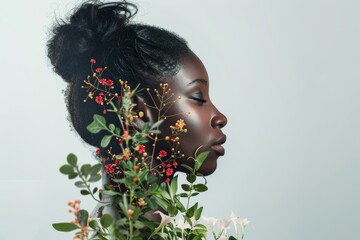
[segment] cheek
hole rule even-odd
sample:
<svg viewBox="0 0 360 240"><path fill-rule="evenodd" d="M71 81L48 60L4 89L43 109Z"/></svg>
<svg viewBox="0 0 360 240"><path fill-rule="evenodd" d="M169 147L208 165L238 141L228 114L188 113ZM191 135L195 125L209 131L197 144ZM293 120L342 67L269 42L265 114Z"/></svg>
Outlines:
<svg viewBox="0 0 360 240"><path fill-rule="evenodd" d="M187 159L189 157L193 157L197 149L199 148L199 153L205 151L211 151L200 170L204 175L208 175L212 173L216 168L217 164L217 156L210 148L213 143L214 139L212 128L210 122L210 118L209 111L205 111L205 108L200 106L190 109L191 113L188 117L184 118L188 132L180 136L180 150L185 156L181 159L180 163L184 163L191 166L194 165L192 161Z"/></svg>
<svg viewBox="0 0 360 240"><path fill-rule="evenodd" d="M203 149L208 147L211 135L211 130L209 124L209 117L207 111L201 111L196 108L190 110L191 114L184 119L186 123L186 128L188 129L187 133L183 134L181 138L182 138L182 142L184 150L188 149L192 149L192 155L194 152L198 147L202 146Z"/></svg>
<svg viewBox="0 0 360 240"><path fill-rule="evenodd" d="M164 136L171 136L171 132L170 125L174 126L177 120L182 119L185 121L187 132L179 134L180 142L179 149L185 156L185 158L192 157L198 147L202 146L207 148L211 139L211 131L209 111L207 111L203 106L199 106L193 103L189 100L184 100L173 105L171 109L167 112L167 116L176 115L172 117L168 117L162 126L161 129ZM189 113L189 115L183 114L177 114L182 112Z"/></svg>
<svg viewBox="0 0 360 240"><path fill-rule="evenodd" d="M216 135L214 130L211 124L211 110L203 106L194 107L190 110L191 114L185 118L186 126L189 131L181 136L181 150L186 156L179 162L189 165L193 166L193 162L188 160L188 157L193 157L198 147L202 146L198 153L205 151L210 151L210 152L199 171L201 173L205 175L210 175L216 170L217 166L217 162L218 156L211 147L214 143Z"/></svg>
<svg viewBox="0 0 360 240"><path fill-rule="evenodd" d="M185 121L187 132L179 134L180 144L177 149L185 156L178 160L179 164L185 164L193 166L193 161L189 158L193 157L196 151L200 146L199 152L211 150L211 146L214 140L213 131L210 122L211 120L210 111L207 111L207 108L203 106L198 106L192 103L186 103L185 101L180 104L175 104L167 113L167 115L173 115L182 112L190 112L190 115L186 116L181 114L167 119L162 125L161 130L163 136L171 136L170 125L174 126L178 119L182 119ZM216 168L217 163L216 162L217 157L212 150L199 171L205 175L210 175ZM170 146L161 144L158 147L166 149Z"/></svg>

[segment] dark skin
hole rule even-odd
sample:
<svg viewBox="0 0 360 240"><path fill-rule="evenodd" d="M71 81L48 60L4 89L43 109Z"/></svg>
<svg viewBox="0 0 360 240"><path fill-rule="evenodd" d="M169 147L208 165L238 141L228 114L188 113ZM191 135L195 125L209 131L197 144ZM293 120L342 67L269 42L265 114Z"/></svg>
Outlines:
<svg viewBox="0 0 360 240"><path fill-rule="evenodd" d="M180 115L167 119L160 127L163 136L170 136L171 132L170 125L174 125L176 121L180 118L184 120L188 131L179 135L181 143L179 147L180 152L185 156L177 160L179 165L184 164L192 166L194 161L188 158L193 157L198 147L200 152L210 151L209 155L200 169L200 174L209 175L214 172L217 166L217 161L218 157L224 155L225 151L222 145L226 140L226 135L223 134L221 128L227 124L227 119L213 104L210 99L209 92L209 80L207 72L202 62L193 52L182 57L180 64L180 71L174 76L169 78L168 83L176 97L180 95L181 99L177 100L166 113L166 115L171 115L183 112L190 112L190 116ZM143 104L139 104L142 111L146 113L148 120L153 121L157 120L156 114ZM168 150L170 145L163 141L157 144L155 153L163 149ZM186 170L180 167L176 170L186 172Z"/></svg>
<svg viewBox="0 0 360 240"><path fill-rule="evenodd" d="M180 71L174 76L169 78L168 82L174 94L181 97L168 111L166 115L171 115L183 112L190 112L189 116L180 115L167 119L160 127L162 137L171 135L170 125L174 125L176 121L180 118L184 119L188 131L180 135L180 143L179 148L180 152L185 156L177 160L179 166L182 164L193 166L194 162L191 158L199 147L199 152L210 151L209 155L199 170L203 175L209 175L215 171L218 157L224 155L225 151L222 145L226 140L226 135L224 135L221 129L227 124L227 119L213 104L210 99L209 92L209 80L207 72L202 62L193 52L183 56L180 62ZM137 106L139 111L146 113L142 119L145 121L155 122L158 116L156 112L144 103L150 101L139 97L137 100ZM164 141L159 141L156 146L155 153L161 150L165 150L170 152L168 144ZM160 216L157 214L148 213L146 217L155 221L160 221ZM153 148L149 142L146 146L147 153L151 153ZM108 209L104 212L110 212L114 217L115 209ZM186 169L179 167L175 171L186 172ZM109 182L105 176L104 182ZM154 166L159 163L154 162Z"/></svg>

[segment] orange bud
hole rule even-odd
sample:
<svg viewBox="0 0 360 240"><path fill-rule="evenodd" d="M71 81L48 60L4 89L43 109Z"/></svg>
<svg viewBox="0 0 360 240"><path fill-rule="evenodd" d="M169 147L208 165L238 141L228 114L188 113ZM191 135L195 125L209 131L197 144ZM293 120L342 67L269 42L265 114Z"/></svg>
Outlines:
<svg viewBox="0 0 360 240"><path fill-rule="evenodd" d="M128 209L127 214L129 214L127 215L131 217L133 215L134 211L132 209Z"/></svg>

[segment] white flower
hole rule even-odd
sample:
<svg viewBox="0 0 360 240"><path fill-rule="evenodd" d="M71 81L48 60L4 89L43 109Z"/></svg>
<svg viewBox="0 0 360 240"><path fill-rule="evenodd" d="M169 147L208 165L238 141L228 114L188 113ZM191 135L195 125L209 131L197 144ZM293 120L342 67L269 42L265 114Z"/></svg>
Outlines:
<svg viewBox="0 0 360 240"><path fill-rule="evenodd" d="M229 225L231 221L229 220L224 219L220 220L220 225L221 229L225 229L225 230L230 228Z"/></svg>
<svg viewBox="0 0 360 240"><path fill-rule="evenodd" d="M197 229L194 227L198 224L198 220L197 219L196 221L194 216L190 218L191 224L191 229Z"/></svg>
<svg viewBox="0 0 360 240"><path fill-rule="evenodd" d="M243 228L244 228L249 224L252 222L250 221L246 218L242 219L239 218L238 223L239 221L239 223L242 227Z"/></svg>
<svg viewBox="0 0 360 240"><path fill-rule="evenodd" d="M215 218L211 217L207 218L208 217L203 217L203 218L206 222L206 224L211 228L209 229L213 229L215 226L218 220Z"/></svg>
<svg viewBox="0 0 360 240"><path fill-rule="evenodd" d="M249 224L252 222L250 221L246 218L242 219L237 216L234 212L231 212L230 218L231 220L234 224L235 226L237 223L241 225L242 228L244 228Z"/></svg>
<svg viewBox="0 0 360 240"><path fill-rule="evenodd" d="M218 238L218 240L228 240L228 238L224 236L220 236L222 237Z"/></svg>
<svg viewBox="0 0 360 240"><path fill-rule="evenodd" d="M184 223L184 220L179 219L177 224L176 227L182 230L187 229L191 229L191 228L190 224L186 221Z"/></svg>
<svg viewBox="0 0 360 240"><path fill-rule="evenodd" d="M160 214L161 218L161 222L159 226L155 229L155 232L157 232L165 226L165 225L170 223L174 221L174 218L164 214L160 211L155 211L154 214Z"/></svg>
<svg viewBox="0 0 360 240"><path fill-rule="evenodd" d="M238 221L239 217L233 212L231 212L230 218L234 225L236 225Z"/></svg>

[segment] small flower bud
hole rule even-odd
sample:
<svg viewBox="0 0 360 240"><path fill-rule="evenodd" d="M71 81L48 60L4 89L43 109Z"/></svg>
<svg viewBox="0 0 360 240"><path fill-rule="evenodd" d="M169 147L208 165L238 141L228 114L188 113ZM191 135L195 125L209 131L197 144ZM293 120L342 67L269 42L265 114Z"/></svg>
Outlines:
<svg viewBox="0 0 360 240"><path fill-rule="evenodd" d="M132 209L128 209L127 214L129 214L127 215L131 217L133 215L134 211Z"/></svg>

